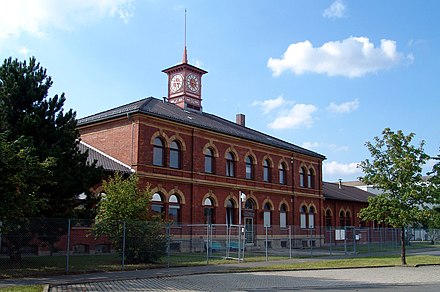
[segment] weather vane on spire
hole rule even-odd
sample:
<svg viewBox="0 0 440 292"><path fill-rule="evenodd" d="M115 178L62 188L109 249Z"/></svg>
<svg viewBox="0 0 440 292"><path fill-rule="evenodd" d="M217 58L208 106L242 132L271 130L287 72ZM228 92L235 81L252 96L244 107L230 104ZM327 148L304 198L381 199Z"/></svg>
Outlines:
<svg viewBox="0 0 440 292"><path fill-rule="evenodd" d="M187 11L185 7L185 11L184 26L184 50L182 62L183 63L185 64L188 63L187 54L186 37L187 32L186 31L186 17Z"/></svg>

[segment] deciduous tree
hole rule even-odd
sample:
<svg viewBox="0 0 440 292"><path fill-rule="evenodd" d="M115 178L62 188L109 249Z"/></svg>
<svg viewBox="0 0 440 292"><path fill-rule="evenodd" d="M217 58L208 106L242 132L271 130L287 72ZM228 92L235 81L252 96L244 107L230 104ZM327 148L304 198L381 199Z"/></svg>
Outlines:
<svg viewBox="0 0 440 292"><path fill-rule="evenodd" d="M401 131L394 132L387 128L382 133L382 138L375 137L373 143L367 141L366 145L371 155L371 159L364 160L359 165L365 175L359 179L367 184L373 185L383 191L383 193L369 198L369 205L360 211L359 216L362 220L374 220L380 223L384 223L395 228L401 228L401 257L402 265L406 265L405 232L406 227L424 222L433 216L433 204L436 199L431 185L422 179L422 169L429 157L424 150L424 140L415 147L412 143L415 133L406 135Z"/></svg>
<svg viewBox="0 0 440 292"><path fill-rule="evenodd" d="M139 190L138 177L133 174L125 179L118 173L107 181L103 181L103 189L104 193L98 205L98 211L94 228L95 235L100 236L104 235L109 237L117 249L132 263L147 262L153 262L159 260L164 254L166 247L166 243L162 228L162 222L157 218L150 216L151 193L148 186L143 190Z"/></svg>

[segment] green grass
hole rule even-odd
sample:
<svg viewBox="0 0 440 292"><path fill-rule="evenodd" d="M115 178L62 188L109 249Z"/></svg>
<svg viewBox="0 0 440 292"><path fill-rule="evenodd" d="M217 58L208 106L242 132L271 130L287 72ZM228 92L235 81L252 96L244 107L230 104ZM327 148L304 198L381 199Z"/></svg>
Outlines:
<svg viewBox="0 0 440 292"><path fill-rule="evenodd" d="M276 264L268 266L251 268L238 268L237 270L244 271L242 270L250 271L273 270L293 270L316 269L348 268L370 267L389 266L401 266L401 260L400 255L389 255L391 256L371 257L351 258L332 260L327 260L306 262L302 262L287 264ZM422 255L417 255L413 256L407 256L407 266L414 266L426 264L433 264L440 265L440 257L436 256Z"/></svg>
<svg viewBox="0 0 440 292"><path fill-rule="evenodd" d="M18 286L10 287L0 288L0 292L4 292L8 291L9 292L42 292L44 288L42 285L32 285L30 286Z"/></svg>

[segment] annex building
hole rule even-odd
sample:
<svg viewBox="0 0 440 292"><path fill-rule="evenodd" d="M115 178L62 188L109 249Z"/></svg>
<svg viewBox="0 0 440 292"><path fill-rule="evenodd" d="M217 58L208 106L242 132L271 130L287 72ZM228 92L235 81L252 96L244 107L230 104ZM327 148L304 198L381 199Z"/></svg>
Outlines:
<svg viewBox="0 0 440 292"><path fill-rule="evenodd" d="M244 114L237 114L235 123L202 110L202 76L207 72L188 63L185 50L182 63L162 71L168 76L168 95L165 99L146 98L77 120L83 146L92 150L95 156L110 165L116 162L117 167L134 172L139 176L141 188L150 183L153 193L151 210L174 224L245 224L245 241L247 245L256 245L265 227L271 227L273 233L282 232L289 226L295 226L295 237L299 239L308 237L312 229L318 245L324 243L324 226L358 226L362 224L356 216L361 207L366 206L369 193L350 187L322 182L322 164L325 156L247 127Z"/></svg>

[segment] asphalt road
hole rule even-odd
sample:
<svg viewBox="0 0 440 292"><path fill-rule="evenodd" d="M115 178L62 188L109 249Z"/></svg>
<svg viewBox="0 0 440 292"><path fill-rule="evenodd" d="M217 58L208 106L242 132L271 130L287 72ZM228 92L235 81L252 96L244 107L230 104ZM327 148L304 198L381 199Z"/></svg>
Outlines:
<svg viewBox="0 0 440 292"><path fill-rule="evenodd" d="M237 273L224 273L189 275L140 279L123 280L75 284L53 286L50 291L54 292L63 291L300 291L366 291L370 292L379 291L440 291L440 266L423 266L421 267L398 267L376 268L344 269L297 271L267 272Z"/></svg>

